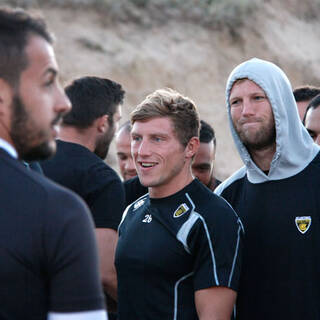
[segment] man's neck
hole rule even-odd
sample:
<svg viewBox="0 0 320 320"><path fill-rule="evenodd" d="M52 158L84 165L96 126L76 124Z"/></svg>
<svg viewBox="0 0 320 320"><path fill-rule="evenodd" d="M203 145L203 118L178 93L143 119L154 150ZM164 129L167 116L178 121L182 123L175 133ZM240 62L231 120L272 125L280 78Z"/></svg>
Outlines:
<svg viewBox="0 0 320 320"><path fill-rule="evenodd" d="M187 165L176 177L169 182L160 186L148 187L149 194L151 198L162 198L170 196L180 191L194 180L194 178L191 172L191 170ZM189 165L190 167L190 162Z"/></svg>
<svg viewBox="0 0 320 320"><path fill-rule="evenodd" d="M273 157L276 151L276 144L274 143L273 145L259 150L249 150L249 152L253 160L258 167L263 171L269 171Z"/></svg>
<svg viewBox="0 0 320 320"><path fill-rule="evenodd" d="M96 138L92 129L91 128L85 129L79 129L75 127L67 126L62 126L59 134L58 139L68 142L79 144L85 147L91 151L92 152L94 152L96 143Z"/></svg>

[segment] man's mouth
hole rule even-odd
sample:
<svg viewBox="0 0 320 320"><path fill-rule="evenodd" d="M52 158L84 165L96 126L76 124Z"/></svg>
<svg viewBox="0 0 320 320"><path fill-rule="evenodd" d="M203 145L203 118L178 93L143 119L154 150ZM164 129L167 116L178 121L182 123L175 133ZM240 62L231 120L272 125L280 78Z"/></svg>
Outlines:
<svg viewBox="0 0 320 320"><path fill-rule="evenodd" d="M252 118L250 119L244 119L239 121L240 125L246 125L255 124L260 122L262 121L258 118Z"/></svg>
<svg viewBox="0 0 320 320"><path fill-rule="evenodd" d="M152 163L140 162L140 165L144 168L149 168L153 167L158 163Z"/></svg>
<svg viewBox="0 0 320 320"><path fill-rule="evenodd" d="M52 122L51 125L54 126L60 125L61 119L62 119L62 115L60 112Z"/></svg>

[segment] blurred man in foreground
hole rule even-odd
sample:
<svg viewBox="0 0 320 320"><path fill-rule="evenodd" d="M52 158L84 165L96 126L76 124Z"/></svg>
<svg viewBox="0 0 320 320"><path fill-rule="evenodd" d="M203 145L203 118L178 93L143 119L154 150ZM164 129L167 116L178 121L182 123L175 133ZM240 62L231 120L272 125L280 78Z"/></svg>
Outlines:
<svg viewBox="0 0 320 320"><path fill-rule="evenodd" d="M62 114L70 110L70 103L59 84L58 77L58 68L52 45L52 37L46 27L44 20L30 15L22 10L0 9L0 182L2 189L0 195L1 211L0 220L0 275L1 281L0 298L1 302L0 315L1 319L35 319L64 320L79 319L102 320L106 318L98 269L98 261L92 222L85 205L77 196L24 166L19 160L31 161L44 159L54 154L56 147L55 139Z"/></svg>

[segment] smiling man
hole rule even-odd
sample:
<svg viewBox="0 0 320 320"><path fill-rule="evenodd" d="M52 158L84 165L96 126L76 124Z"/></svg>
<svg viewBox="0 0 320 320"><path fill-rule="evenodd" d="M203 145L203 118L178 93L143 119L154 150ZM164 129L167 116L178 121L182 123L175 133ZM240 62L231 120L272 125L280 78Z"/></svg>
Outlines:
<svg viewBox="0 0 320 320"><path fill-rule="evenodd" d="M319 294L320 280L319 274L320 262L320 228L319 217L320 195L320 149L312 140L300 119L289 80L281 69L272 63L258 59L252 59L237 66L229 77L226 90L226 99L232 135L245 166L216 188L215 193L223 196L234 208L243 222L246 233L244 244L242 272L237 302L237 320L255 319L263 320L276 319L316 319L320 316Z"/></svg>
<svg viewBox="0 0 320 320"><path fill-rule="evenodd" d="M0 182L1 186L0 199L0 277L1 281L0 296L0 319L7 319L72 320L70 319L101 320L106 319L102 293L99 277L97 251L92 224L87 207L77 196L31 170L27 170L20 160L30 161L44 159L54 154L56 147L55 139L59 130L59 120L64 112L70 111L71 105L58 80L58 67L52 45L52 37L48 31L43 19L30 15L26 11L0 8Z"/></svg>
<svg viewBox="0 0 320 320"><path fill-rule="evenodd" d="M140 182L149 189L149 194L142 197L129 206L124 214L119 230L119 239L116 254L116 265L118 277L119 319L143 320L184 319L230 319L235 301L238 282L240 264L242 225L237 216L227 203L215 195L192 175L190 166L199 146L199 115L193 102L175 91L168 89L154 91L131 113L132 131L132 152Z"/></svg>

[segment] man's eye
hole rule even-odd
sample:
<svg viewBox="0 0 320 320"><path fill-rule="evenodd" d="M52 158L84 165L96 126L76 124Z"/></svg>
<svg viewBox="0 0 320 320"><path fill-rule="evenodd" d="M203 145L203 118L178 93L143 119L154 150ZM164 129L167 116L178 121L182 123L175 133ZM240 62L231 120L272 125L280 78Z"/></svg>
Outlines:
<svg viewBox="0 0 320 320"><path fill-rule="evenodd" d="M141 137L137 136L132 136L132 141L140 141L141 139Z"/></svg>
<svg viewBox="0 0 320 320"><path fill-rule="evenodd" d="M55 80L51 79L47 81L47 83L46 81L44 85L47 87L51 86L52 84L53 86L54 81Z"/></svg>

